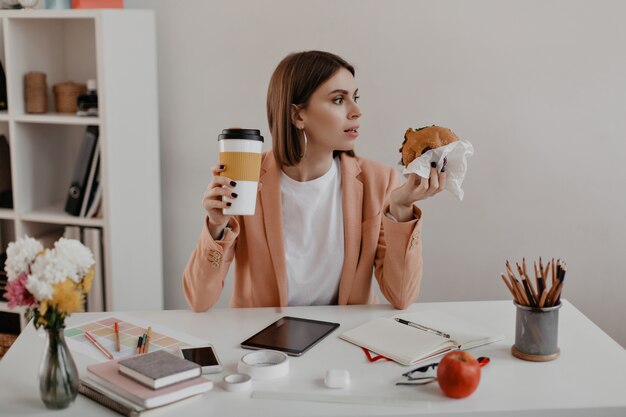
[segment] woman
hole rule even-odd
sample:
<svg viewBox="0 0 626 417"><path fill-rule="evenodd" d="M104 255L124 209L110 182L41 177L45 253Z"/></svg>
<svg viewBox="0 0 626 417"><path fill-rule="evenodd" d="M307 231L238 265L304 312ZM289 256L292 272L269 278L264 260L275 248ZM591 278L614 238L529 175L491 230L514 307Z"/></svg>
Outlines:
<svg viewBox="0 0 626 417"><path fill-rule="evenodd" d="M213 180L204 194L203 205L207 214L201 234L183 275L184 293L193 311L205 311L218 300L230 265L235 258L235 280L231 306L236 307L336 304L361 304L377 302L371 288L373 271L382 293L394 307L402 309L410 305L418 295L422 271L421 238L421 212L413 203L439 193L445 186L445 166L440 173L432 167L430 179L422 179L413 174L404 185L400 185L400 176L393 168L355 156L353 151L359 132L360 109L353 67L341 58L328 52L310 51L290 55L283 59L274 72L269 85L267 100L268 120L274 148L263 155L256 212L253 216L226 216L221 212L227 205L222 196L236 197L232 190L233 180L219 175L224 166L213 166Z"/></svg>

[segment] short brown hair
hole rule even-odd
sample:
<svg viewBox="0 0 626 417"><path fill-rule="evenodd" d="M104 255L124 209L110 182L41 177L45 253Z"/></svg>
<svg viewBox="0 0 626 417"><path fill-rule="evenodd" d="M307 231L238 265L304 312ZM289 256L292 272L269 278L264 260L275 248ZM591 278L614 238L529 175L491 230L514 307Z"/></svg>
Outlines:
<svg viewBox="0 0 626 417"><path fill-rule="evenodd" d="M269 84L267 98L267 115L275 160L279 166L292 166L298 164L302 158L303 151L299 138L297 128L293 124L291 119L292 105L306 106L311 96L316 89L342 68L347 69L354 77L355 73L354 67L337 55L322 51L308 51L304 52L293 53L284 58L275 69ZM344 152L353 157L355 152L351 151L335 151L335 155Z"/></svg>

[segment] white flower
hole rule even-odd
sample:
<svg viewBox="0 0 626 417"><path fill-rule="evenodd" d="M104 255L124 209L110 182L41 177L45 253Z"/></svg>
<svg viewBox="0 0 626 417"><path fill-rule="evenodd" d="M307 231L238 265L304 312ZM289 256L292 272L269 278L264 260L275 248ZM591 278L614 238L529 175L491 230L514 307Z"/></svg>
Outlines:
<svg viewBox="0 0 626 417"><path fill-rule="evenodd" d="M53 290L52 286L43 276L39 275L29 275L26 281L25 287L32 294L36 301L41 302L39 301L48 300L52 298Z"/></svg>
<svg viewBox="0 0 626 417"><path fill-rule="evenodd" d="M29 267L39 252L43 250L42 244L35 239L25 236L24 238L20 238L16 241L9 244L7 250L7 259L5 265L5 270L7 274L9 283L14 280L23 273L28 272Z"/></svg>
<svg viewBox="0 0 626 417"><path fill-rule="evenodd" d="M32 279L39 282L45 282L51 285L57 284L69 278L76 282L76 280L72 278L72 274L76 275L76 267L73 265L66 259L58 255L55 249L47 249L42 255L38 256L30 267L30 272L29 281ZM38 297L34 294L35 298Z"/></svg>
<svg viewBox="0 0 626 417"><path fill-rule="evenodd" d="M55 244L55 249L46 249L44 252L41 243L34 239L27 236L9 244L7 250L7 259L4 267L10 282L16 279L22 274L28 274L25 286L38 302L51 299L53 294L53 286L68 279L78 283L95 263L91 251L78 241L61 238Z"/></svg>
<svg viewBox="0 0 626 417"><path fill-rule="evenodd" d="M75 282L79 282L86 274L89 268L93 266L95 262L92 254L90 250L77 240L61 238L55 244L55 250L58 257L63 261L72 266L72 267L67 276Z"/></svg>

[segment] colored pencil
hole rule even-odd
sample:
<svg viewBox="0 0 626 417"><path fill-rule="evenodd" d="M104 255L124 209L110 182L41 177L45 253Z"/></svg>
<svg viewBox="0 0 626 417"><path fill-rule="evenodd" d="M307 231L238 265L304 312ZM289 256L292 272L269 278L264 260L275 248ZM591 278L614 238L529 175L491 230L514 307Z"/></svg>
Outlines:
<svg viewBox="0 0 626 417"><path fill-rule="evenodd" d="M146 339L144 348L143 352L146 353L148 352L150 341L152 333L152 328L149 326L147 330Z"/></svg>
<svg viewBox="0 0 626 417"><path fill-rule="evenodd" d="M138 339L136 350L136 354L139 354L141 350L143 335L141 336L139 336Z"/></svg>
<svg viewBox="0 0 626 417"><path fill-rule="evenodd" d="M552 259L544 266L541 256L538 261L533 261L535 280L529 278L527 272L525 258L523 258L522 263L515 262L516 269L520 278L519 281L515 274L508 259L505 263L506 274L501 274L501 277L512 296L515 303L531 307L540 308L547 308L559 305L566 271L566 265L564 261ZM551 273L551 280L547 279ZM534 280L536 284L532 284Z"/></svg>
<svg viewBox="0 0 626 417"><path fill-rule="evenodd" d="M109 359L114 359L113 355L103 346L91 335L87 332L84 332L85 337L97 348Z"/></svg>
<svg viewBox="0 0 626 417"><path fill-rule="evenodd" d="M543 308L545 304L546 298L547 300L548 290L544 288L541 295L539 302L539 308Z"/></svg>
<svg viewBox="0 0 626 417"><path fill-rule="evenodd" d="M527 294L527 297L529 301L529 306L537 306L535 294L532 287L530 280L528 280L525 272L523 268L517 262L516 265L518 272L521 277L522 283L525 290Z"/></svg>
<svg viewBox="0 0 626 417"><path fill-rule="evenodd" d="M517 297L516 293L513 288L509 283L507 279L504 274L501 274L502 279L512 295L514 301L519 304L519 301Z"/></svg>
<svg viewBox="0 0 626 417"><path fill-rule="evenodd" d="M118 322L115 322L114 325L115 337L116 347L116 351L119 352L120 352L120 341L119 330L119 326Z"/></svg>

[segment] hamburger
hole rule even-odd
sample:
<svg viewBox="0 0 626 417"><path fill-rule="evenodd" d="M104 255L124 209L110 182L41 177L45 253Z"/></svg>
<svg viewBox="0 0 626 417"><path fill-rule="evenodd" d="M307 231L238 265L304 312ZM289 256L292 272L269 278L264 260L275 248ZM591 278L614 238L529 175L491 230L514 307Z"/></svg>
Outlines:
<svg viewBox="0 0 626 417"><path fill-rule="evenodd" d="M433 126L424 127L417 129L410 128L405 132L404 141L400 150L402 157L401 163L406 167L416 158L420 156L429 150L444 146L459 140L457 136L449 129L441 126L431 125Z"/></svg>

